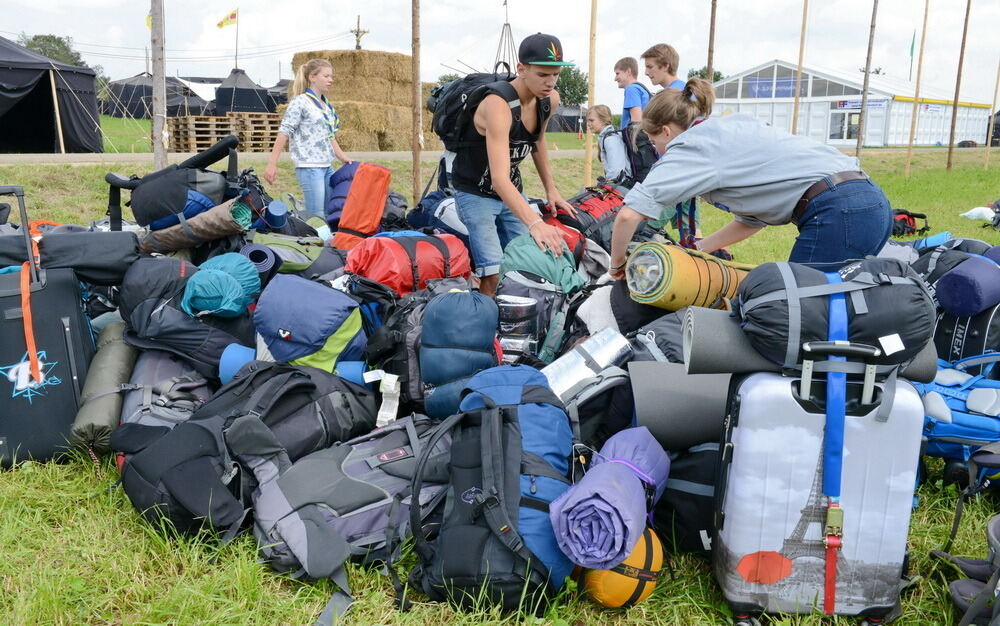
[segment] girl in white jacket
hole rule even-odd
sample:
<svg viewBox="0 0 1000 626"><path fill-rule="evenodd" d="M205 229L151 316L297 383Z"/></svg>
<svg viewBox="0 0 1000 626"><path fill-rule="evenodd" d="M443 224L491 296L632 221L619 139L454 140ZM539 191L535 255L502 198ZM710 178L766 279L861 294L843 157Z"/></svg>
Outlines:
<svg viewBox="0 0 1000 626"><path fill-rule="evenodd" d="M595 105L587 115L588 130L598 135L599 158L604 168L604 179L611 181L622 181L627 177L631 176L631 168L626 155L622 134L612 124L612 115L609 107L605 105Z"/></svg>

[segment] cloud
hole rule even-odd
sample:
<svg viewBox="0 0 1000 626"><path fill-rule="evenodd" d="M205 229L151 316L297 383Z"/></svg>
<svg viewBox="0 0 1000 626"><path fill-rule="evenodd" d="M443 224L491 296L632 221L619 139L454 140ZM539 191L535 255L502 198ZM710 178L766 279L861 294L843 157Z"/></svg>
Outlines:
<svg viewBox="0 0 1000 626"><path fill-rule="evenodd" d="M361 14L361 26L372 31L361 40L364 48L410 53L410 5L404 0L295 0L285 3L257 0L207 3L193 0L172 0L166 4L166 40L169 74L225 76L231 68L236 27L215 28L224 13L239 5L241 65L259 84L275 84L279 70L284 78L291 77L290 62L295 49L353 48L353 37L346 34ZM23 31L29 34L49 33L72 36L89 62L103 65L113 78L130 76L145 69L144 48L149 45L149 31L144 26L147 4L100 0L6 0L4 36ZM671 43L680 51L682 76L707 62L709 3L664 3L657 0L603 0L599 4L596 69L596 99L618 110L623 96L611 80L613 63L622 56L637 56L655 42ZM728 75L775 58L797 61L802 0L746 0L740 3L719 3L715 47L715 67ZM421 78L428 81L449 70L441 64L459 66L458 59L481 69L490 66L495 58L505 14L500 2L490 3L453 0L423 0L421 10ZM810 3L805 63L855 72L865 64L872 0L841 0L835 3ZM538 30L560 36L567 57L587 71L590 20L588 3L546 3L528 0L509 0L510 22L515 41ZM960 98L987 103L992 101L998 50L995 33L1000 24L1000 3L973 3ZM920 30L924 3L907 0L880 0L872 64L892 76L904 78L909 74L909 48L914 29ZM964 13L964 3L933 3L925 54L924 84L953 92ZM314 44L295 44L338 35L342 37ZM171 56L188 58L170 63Z"/></svg>

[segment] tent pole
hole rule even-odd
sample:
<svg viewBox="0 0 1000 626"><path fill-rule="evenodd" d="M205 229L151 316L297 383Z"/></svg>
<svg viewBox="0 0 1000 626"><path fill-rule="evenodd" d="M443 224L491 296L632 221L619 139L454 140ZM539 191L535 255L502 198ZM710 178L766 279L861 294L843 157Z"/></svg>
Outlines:
<svg viewBox="0 0 1000 626"><path fill-rule="evenodd" d="M904 172L904 178L909 178L911 169L911 162L913 150L913 145L917 128L919 113L920 87L921 81L924 46L926 37L930 0L925 0L924 16L918 57L917 70L917 74L911 120L911 125L908 143L907 154Z"/></svg>
<svg viewBox="0 0 1000 626"><path fill-rule="evenodd" d="M151 0L152 27L151 32L152 64L152 119L151 127L154 167L158 170L167 166L165 101L166 97L165 75L164 38L164 11L163 0Z"/></svg>
<svg viewBox="0 0 1000 626"><path fill-rule="evenodd" d="M867 120L867 101L871 68L871 63L878 5L878 0L873 0L873 6L864 78L858 127L856 149L855 156L860 160L862 150L865 131L865 124Z"/></svg>
<svg viewBox="0 0 1000 626"><path fill-rule="evenodd" d="M965 16L956 81L955 92L951 121L946 170L951 171L953 168L953 154L955 143L957 115L964 58L972 0L968 0Z"/></svg>
<svg viewBox="0 0 1000 626"><path fill-rule="evenodd" d="M422 144L421 138L422 134L421 103L422 86L420 80L420 0L412 0L411 11L411 84L412 101L411 106L411 118L412 132L411 137L413 206L420 202L421 177L422 179L420 159Z"/></svg>
<svg viewBox="0 0 1000 626"><path fill-rule="evenodd" d="M708 47L708 55L706 69L706 78L710 83L714 83L714 48L716 21L717 5L717 0L711 0L710 21L710 25Z"/></svg>
<svg viewBox="0 0 1000 626"><path fill-rule="evenodd" d="M986 148L984 160L984 170L989 168L991 144L997 117L996 118L995 112L997 108L998 94L1000 90L1000 59L998 61L996 84L994 88L994 95L992 107L989 113L989 119L988 130L986 140Z"/></svg>
<svg viewBox="0 0 1000 626"><path fill-rule="evenodd" d="M588 86L588 110L592 110L595 102L595 79L596 57L596 34L597 12L597 0L591 0L591 9L589 39ZM586 137L585 150L584 177L584 186L588 187L593 184L592 162L593 158L593 137L588 125Z"/></svg>
<svg viewBox="0 0 1000 626"><path fill-rule="evenodd" d="M800 34L800 43L795 85L795 89L792 118L791 134L797 134L799 106L800 104L800 87L803 64L805 40L808 15L808 0L803 0L803 9L802 22Z"/></svg>
<svg viewBox="0 0 1000 626"><path fill-rule="evenodd" d="M66 153L61 121L60 107L58 102L55 78L55 70L50 68L49 72L51 89L55 115L60 152L62 154Z"/></svg>

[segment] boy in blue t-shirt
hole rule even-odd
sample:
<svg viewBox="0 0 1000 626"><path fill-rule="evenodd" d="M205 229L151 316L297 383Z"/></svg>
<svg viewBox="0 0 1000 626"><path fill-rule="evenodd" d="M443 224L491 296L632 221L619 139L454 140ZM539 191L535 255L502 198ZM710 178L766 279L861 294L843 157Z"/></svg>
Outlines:
<svg viewBox="0 0 1000 626"><path fill-rule="evenodd" d="M619 88L624 89L624 101L620 127L624 129L631 123L642 121L642 111L651 97L650 91L643 85L637 81L638 69L638 62L633 57L625 57L616 62L614 69L614 79Z"/></svg>

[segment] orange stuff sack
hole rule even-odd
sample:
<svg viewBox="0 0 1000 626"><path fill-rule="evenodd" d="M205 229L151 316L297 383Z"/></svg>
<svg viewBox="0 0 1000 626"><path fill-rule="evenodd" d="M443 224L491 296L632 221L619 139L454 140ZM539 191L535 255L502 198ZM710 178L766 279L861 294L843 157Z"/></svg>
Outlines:
<svg viewBox="0 0 1000 626"><path fill-rule="evenodd" d="M346 197L338 227L332 243L332 247L343 250L350 250L364 239L378 232L389 191L391 173L386 167L370 163L362 163L358 167Z"/></svg>

